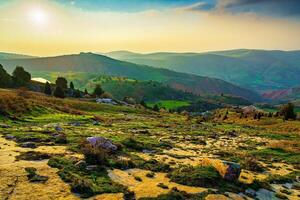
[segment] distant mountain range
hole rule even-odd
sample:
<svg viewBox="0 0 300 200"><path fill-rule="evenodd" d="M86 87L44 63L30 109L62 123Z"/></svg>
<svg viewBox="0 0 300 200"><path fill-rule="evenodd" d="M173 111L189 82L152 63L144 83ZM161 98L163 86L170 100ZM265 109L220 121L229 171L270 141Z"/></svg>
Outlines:
<svg viewBox="0 0 300 200"><path fill-rule="evenodd" d="M263 93L262 96L267 99L278 100L285 101L300 100L300 87L295 87L293 88L281 90L276 90L268 92Z"/></svg>
<svg viewBox="0 0 300 200"><path fill-rule="evenodd" d="M163 53L140 54L127 51L118 51L107 53L104 55L117 59L140 64L148 65L160 68L164 68L176 71L221 79L243 87L252 89L261 92L266 90L285 89L300 85L300 51L277 51L255 50L242 49L238 50L222 51L217 52L199 53Z"/></svg>
<svg viewBox="0 0 300 200"><path fill-rule="evenodd" d="M0 59L17 59L30 58L34 58L34 56L23 55L21 54L8 53L0 52Z"/></svg>
<svg viewBox="0 0 300 200"><path fill-rule="evenodd" d="M96 77L102 75L128 77L128 78L146 81L151 81L149 80L160 82L169 85L171 88L187 92L190 92L197 95L212 94L228 94L243 97L253 101L260 100L260 96L256 93L252 91L235 85L219 79L176 72L167 69L163 69L117 60L106 56L89 53L80 53L80 54L57 56L58 57L50 57L7 59L0 59L0 63L11 73L16 65L22 66L29 71L33 73L36 72L43 72L41 78L48 79L47 74L52 72L63 73L69 72L76 73L85 73L92 74Z"/></svg>

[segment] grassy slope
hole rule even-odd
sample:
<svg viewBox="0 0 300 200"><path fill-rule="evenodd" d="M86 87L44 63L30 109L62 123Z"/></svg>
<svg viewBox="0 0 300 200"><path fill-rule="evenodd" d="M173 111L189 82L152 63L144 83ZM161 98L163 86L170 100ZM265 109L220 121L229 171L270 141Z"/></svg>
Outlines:
<svg viewBox="0 0 300 200"><path fill-rule="evenodd" d="M47 142L52 145L54 138L51 134L56 133L53 127L55 123L59 123L64 129L63 133L66 134L67 140L66 146L71 150L77 150L80 143L84 138L92 136L100 136L108 138L114 142L119 144L123 144L127 153L134 155L142 150L130 149L126 141L133 138L136 142L134 147L141 146L144 148L155 149L158 155L168 156L162 152L175 148L183 149L183 147L179 145L187 143L197 145L202 141L211 141L210 135L213 133L223 137L226 136L229 142L231 137L227 136L228 133L236 132L242 141L233 144L233 148L224 150L224 146L212 146L200 147L205 151L200 153L197 151L196 155L210 153L214 154L218 153L220 159L225 160L232 160L241 164L245 159L245 157L253 156L261 162L267 163L270 167L274 169L273 162L274 157L277 162L283 162L295 167L292 171L296 172L295 169L299 169L299 141L300 125L299 121L288 121L284 122L278 118L267 118L263 117L260 121L251 119L240 119L238 114L230 111L228 115L228 119L216 123L211 121L198 124L196 118L189 118L183 115L164 113L154 113L142 109L112 106L80 101L72 99L58 99L35 93L28 93L26 97L16 91L0 90L1 100L6 98L0 105L9 105L7 109L13 115L19 115L18 120L13 120L6 118L0 118L0 123L5 123L11 125L11 128L0 128L1 133L13 135L17 138L17 142L21 142L25 140L30 141L34 139L37 145L47 145ZM62 178L67 178L78 173L82 179L87 179L98 183L96 192L105 191L111 187L110 180L106 175L103 183L102 175L95 173L90 176L89 172L82 173L78 168L71 166L74 170L72 174L60 174ZM182 184L189 184L194 185L199 183L190 182L188 178L193 178L197 179L197 174L191 173L182 174L184 171L175 168L174 172L180 172L179 176L188 181ZM99 125L95 126L91 123L95 115L101 116L102 120ZM140 165L139 168L148 166L148 170L154 170L154 166L159 171L162 164L158 162L155 165L145 166ZM74 126L69 123L74 121L82 123L80 126ZM220 189L227 191L233 190L222 185ZM193 146L188 151L195 150ZM218 112L227 112L226 109ZM191 160L197 158L190 156ZM19 107L27 109L19 110ZM85 188L90 187L86 183ZM174 154L172 159L176 160ZM181 157L183 162L185 157ZM66 167L67 171L71 167ZM148 181L143 178L143 182ZM247 184L245 188L250 188Z"/></svg>
<svg viewBox="0 0 300 200"><path fill-rule="evenodd" d="M63 73L76 72L94 74L103 74L111 76L121 76L144 81L151 80L165 83L171 86L171 87L179 90L192 92L196 94L203 94L207 93L216 94L225 93L242 96L254 100L258 100L260 97L255 93L246 89L241 88L221 80L187 74L174 72L169 70L150 67L112 59L104 56L87 53L80 53L82 54L44 58L23 59L7 60L0 60L0 62L11 72L15 65L19 65L23 66L28 70L32 72L39 71L57 72L58 73L65 72ZM41 77L44 78L48 77Z"/></svg>

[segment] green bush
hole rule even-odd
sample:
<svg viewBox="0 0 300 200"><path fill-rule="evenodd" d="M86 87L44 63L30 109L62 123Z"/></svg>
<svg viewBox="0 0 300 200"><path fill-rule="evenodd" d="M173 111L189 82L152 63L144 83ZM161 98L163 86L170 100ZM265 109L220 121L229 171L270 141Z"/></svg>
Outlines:
<svg viewBox="0 0 300 200"><path fill-rule="evenodd" d="M192 186L207 187L214 187L218 185L222 179L222 178L215 168L210 166L199 166L195 167L187 166L189 167L185 167L176 169L168 174L168 176L171 180L172 181L180 184Z"/></svg>

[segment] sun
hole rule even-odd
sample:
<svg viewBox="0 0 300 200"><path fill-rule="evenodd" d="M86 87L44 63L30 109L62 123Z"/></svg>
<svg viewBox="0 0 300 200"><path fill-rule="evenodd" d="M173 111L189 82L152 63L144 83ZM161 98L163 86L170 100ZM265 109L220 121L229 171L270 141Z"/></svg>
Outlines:
<svg viewBox="0 0 300 200"><path fill-rule="evenodd" d="M36 24L40 25L44 25L46 24L48 20L48 16L46 12L44 10L36 8L37 9L34 9L30 10L29 15L31 21Z"/></svg>

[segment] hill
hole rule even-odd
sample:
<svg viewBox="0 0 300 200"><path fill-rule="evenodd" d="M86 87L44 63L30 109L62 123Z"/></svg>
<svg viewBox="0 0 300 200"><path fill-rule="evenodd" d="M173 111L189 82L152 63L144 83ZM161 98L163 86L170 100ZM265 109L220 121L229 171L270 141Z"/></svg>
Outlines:
<svg viewBox="0 0 300 200"><path fill-rule="evenodd" d="M34 56L23 55L21 54L8 53L0 52L0 59L18 59L29 58L33 58Z"/></svg>
<svg viewBox="0 0 300 200"><path fill-rule="evenodd" d="M105 54L114 58L136 63L149 65L161 68L171 69L176 71L217 78L248 88L260 91L272 89L284 89L300 85L300 80L298 76L300 73L300 51L276 51L256 50L241 49L236 50L202 53L169 53L165 52L146 54L140 54L123 51L112 52Z"/></svg>
<svg viewBox="0 0 300 200"><path fill-rule="evenodd" d="M277 90L263 93L262 95L267 99L278 100L284 101L288 101L300 99L300 87L295 87L293 88L281 90Z"/></svg>
<svg viewBox="0 0 300 200"><path fill-rule="evenodd" d="M81 54L59 56L55 57L34 58L26 59L8 59L0 60L0 62L10 73L16 65L24 66L24 68L32 73L44 71L39 77L49 79L46 74L55 72L59 74L70 72L75 73L90 74L94 75L94 78L100 75L116 76L127 77L133 79L147 81L157 81L169 85L171 88L187 92L190 92L197 95L210 94L221 94L221 93L239 96L255 101L260 100L260 96L254 92L234 85L219 79L205 77L177 72L165 69L159 69L152 67L121 61L104 56L90 53L79 53ZM83 81L87 84L88 80Z"/></svg>

